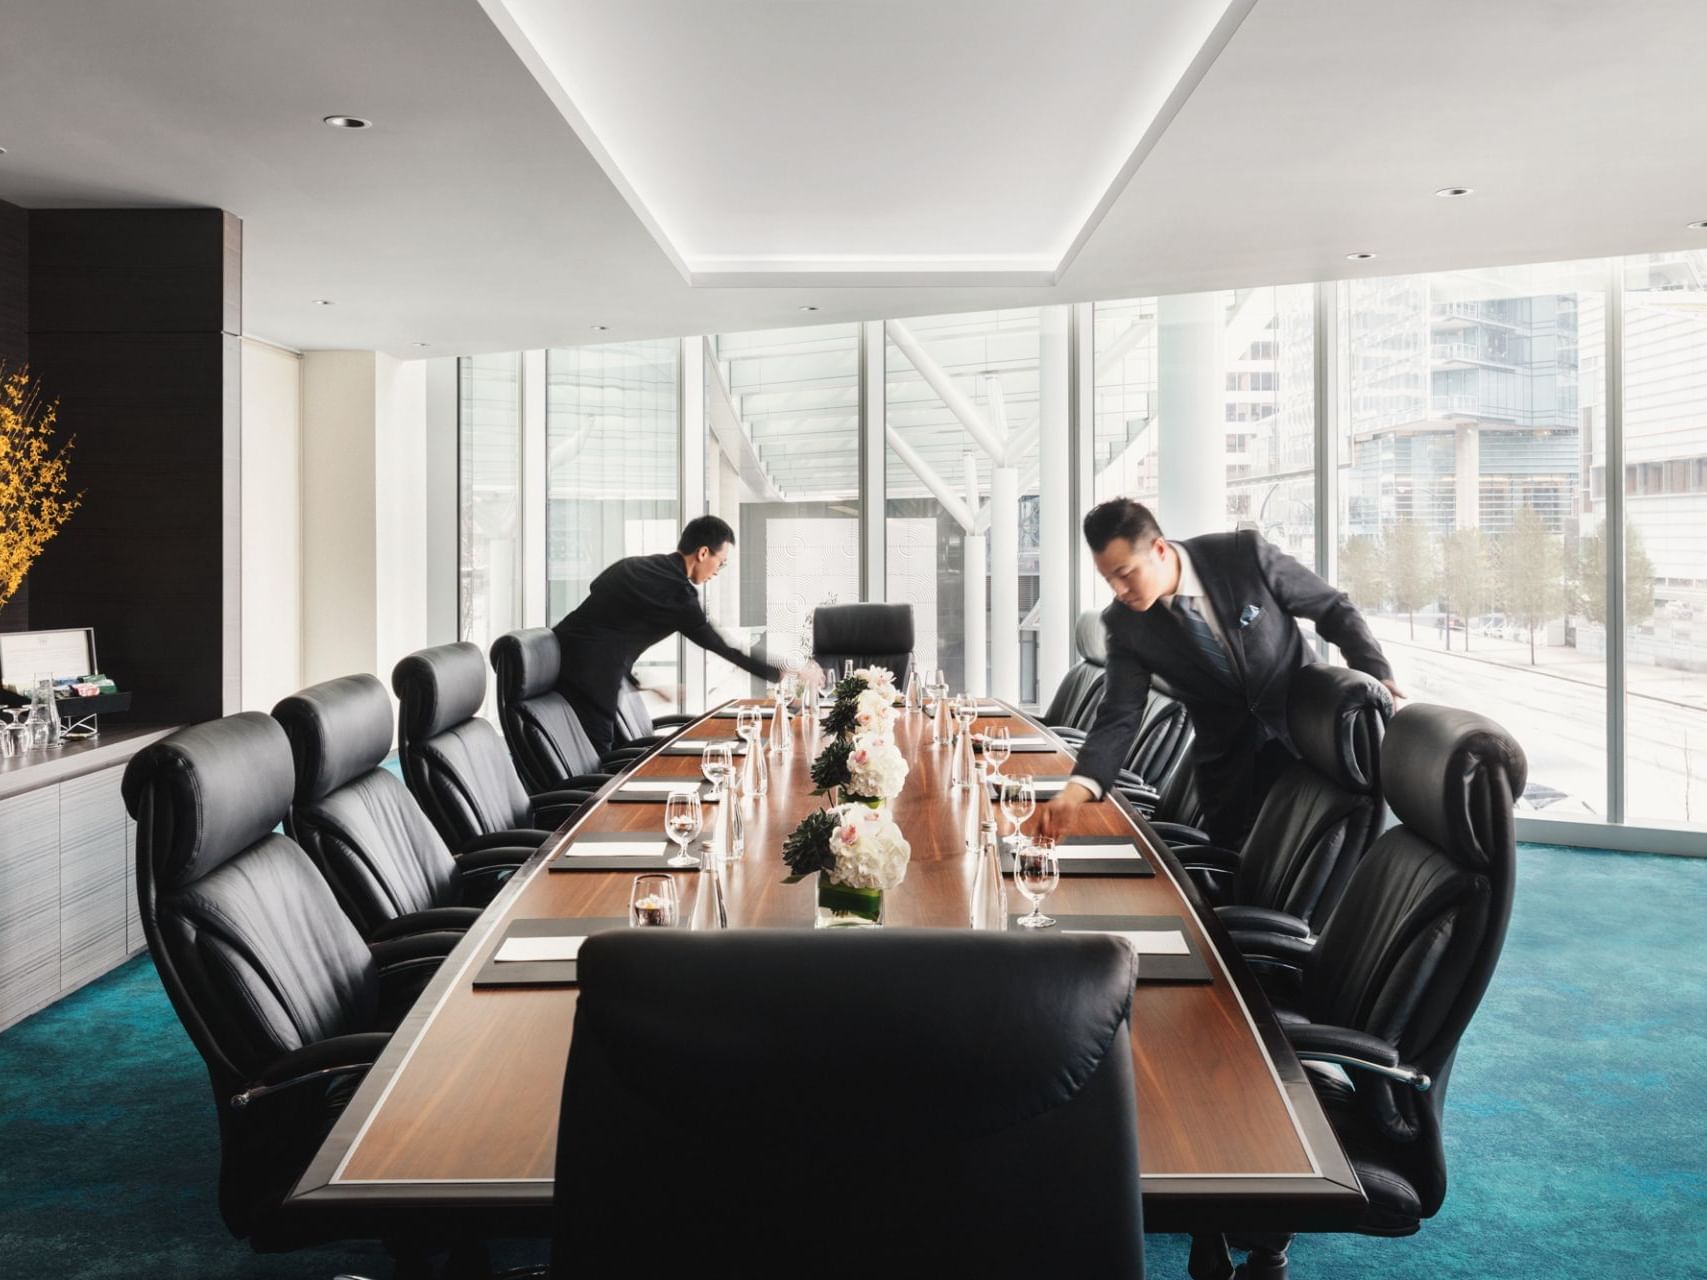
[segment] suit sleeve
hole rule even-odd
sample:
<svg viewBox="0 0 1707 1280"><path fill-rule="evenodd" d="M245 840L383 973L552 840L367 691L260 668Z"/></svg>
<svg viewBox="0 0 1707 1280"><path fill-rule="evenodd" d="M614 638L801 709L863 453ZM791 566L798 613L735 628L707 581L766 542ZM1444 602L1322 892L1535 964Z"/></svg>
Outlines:
<svg viewBox="0 0 1707 1280"><path fill-rule="evenodd" d="M1271 594L1291 616L1312 619L1319 635L1340 648L1349 666L1380 680L1392 679L1392 670L1371 630L1345 592L1333 586L1260 535L1254 539L1259 570Z"/></svg>
<svg viewBox="0 0 1707 1280"><path fill-rule="evenodd" d="M749 673L772 681L779 680L781 669L761 658L749 655L729 644L712 625L696 602L683 611L684 616L678 629L686 639L709 652L716 654Z"/></svg>
<svg viewBox="0 0 1707 1280"><path fill-rule="evenodd" d="M1079 751L1074 773L1094 780L1105 794L1112 786L1138 735L1147 703L1153 675L1136 653L1111 634L1109 638L1104 697L1094 721Z"/></svg>

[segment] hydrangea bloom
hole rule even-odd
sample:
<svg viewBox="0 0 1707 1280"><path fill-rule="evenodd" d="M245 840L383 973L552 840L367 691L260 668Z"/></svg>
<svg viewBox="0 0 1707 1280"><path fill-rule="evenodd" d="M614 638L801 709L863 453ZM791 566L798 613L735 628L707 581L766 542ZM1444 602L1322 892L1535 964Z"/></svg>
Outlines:
<svg viewBox="0 0 1707 1280"><path fill-rule="evenodd" d="M855 736L853 748L848 757L849 792L861 796L889 800L899 795L908 776L909 766L903 754L891 739L881 734Z"/></svg>
<svg viewBox="0 0 1707 1280"><path fill-rule="evenodd" d="M855 703L855 735L887 735L896 718L892 690L869 688L857 696Z"/></svg>
<svg viewBox="0 0 1707 1280"><path fill-rule="evenodd" d="M836 864L828 874L832 883L851 888L887 890L899 886L904 880L910 856L910 846L886 810L859 804L847 804L836 809L838 823L828 842Z"/></svg>
<svg viewBox="0 0 1707 1280"><path fill-rule="evenodd" d="M866 683L868 690L884 690L893 695L896 689L894 674L889 669L879 666L857 668L852 674L857 678L862 678Z"/></svg>

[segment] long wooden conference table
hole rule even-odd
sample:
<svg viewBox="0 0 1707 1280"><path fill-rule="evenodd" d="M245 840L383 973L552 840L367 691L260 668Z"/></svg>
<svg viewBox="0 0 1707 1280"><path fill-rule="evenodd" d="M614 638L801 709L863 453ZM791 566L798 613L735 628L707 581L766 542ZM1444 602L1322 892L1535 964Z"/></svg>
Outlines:
<svg viewBox="0 0 1707 1280"><path fill-rule="evenodd" d="M520 869L448 958L361 1085L289 1200L302 1206L442 1212L478 1209L484 1218L530 1220L550 1206L559 1108L577 996L575 987L476 989L472 983L514 919L627 916L632 871L547 871L547 865L577 834L628 831L662 834L663 803L612 803L605 797L626 777L699 779L697 756L653 754L611 785ZM1120 802L1082 806L1077 834L1135 837L1157 874L1152 877L1064 877L1045 907L1050 914L1178 916L1209 960L1210 983L1139 982L1131 1012L1146 1228L1159 1231L1333 1229L1354 1220L1364 1200L1361 1188L1259 987L1167 848L1138 814ZM950 791L948 747L930 745L926 718L903 713L895 734L912 770L893 813L913 849L905 884L885 895L887 927L967 927L976 859L962 853L963 800ZM797 728L791 754L769 756L769 795L746 803L746 855L724 869L730 927L809 927L816 907L814 883L783 884L782 840L819 800L811 796L810 757ZM1071 772L1072 756L1059 752L1013 755L1004 772L1057 777ZM734 720L708 716L683 728L678 740L733 739ZM1006 725L1016 734L1045 732L1019 714L974 726ZM684 921L695 889L690 869L678 873Z"/></svg>

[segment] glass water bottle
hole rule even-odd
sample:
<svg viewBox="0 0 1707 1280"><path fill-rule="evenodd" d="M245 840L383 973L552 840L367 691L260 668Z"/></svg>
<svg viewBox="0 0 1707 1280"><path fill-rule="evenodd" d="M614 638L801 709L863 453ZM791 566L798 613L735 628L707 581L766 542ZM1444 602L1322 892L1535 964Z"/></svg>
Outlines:
<svg viewBox="0 0 1707 1280"><path fill-rule="evenodd" d="M974 883L970 906L970 927L975 930L1005 931L1008 925L1006 893L1000 858L1000 848L994 819L981 823Z"/></svg>

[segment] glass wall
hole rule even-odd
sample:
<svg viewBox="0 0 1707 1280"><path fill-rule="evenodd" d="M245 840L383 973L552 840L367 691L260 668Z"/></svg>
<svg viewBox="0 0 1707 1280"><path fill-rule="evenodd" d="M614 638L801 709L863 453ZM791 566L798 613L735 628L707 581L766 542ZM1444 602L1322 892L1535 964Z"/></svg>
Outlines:
<svg viewBox="0 0 1707 1280"><path fill-rule="evenodd" d="M1524 807L1560 815L1606 812L1605 645L1593 617L1604 614L1606 562L1595 554L1598 506L1591 489L1591 458L1604 448L1604 262L1346 281L1340 288L1344 405L1339 437L1339 582L1365 614L1393 665L1398 685L1414 700L1491 709L1526 748L1531 772Z"/></svg>
<svg viewBox="0 0 1707 1280"><path fill-rule="evenodd" d="M512 353L459 359L458 445L459 521L459 606L458 639L474 642L484 653L496 637L521 625L522 580L521 515L521 356Z"/></svg>
<svg viewBox="0 0 1707 1280"><path fill-rule="evenodd" d="M679 471L679 344L672 339L549 351L546 362L545 415L548 618L554 622L584 599L591 580L611 562L629 555L674 551L680 530ZM655 692L654 705L662 708L680 705L678 642L672 636L645 652L634 670L643 687Z"/></svg>
<svg viewBox="0 0 1707 1280"><path fill-rule="evenodd" d="M706 592L709 614L740 648L756 647L778 660L810 653L810 613L817 604L860 599L860 329L857 324L720 335L709 342L706 375L706 510L727 520L736 532L736 551ZM708 702L753 693L753 677L719 658L707 657Z"/></svg>
<svg viewBox="0 0 1707 1280"><path fill-rule="evenodd" d="M1707 821L1707 251L1636 257L1625 262L1623 398L1625 528L1626 818L1632 821L1664 820L1699 825ZM1590 534L1583 558L1604 575L1604 537L1598 525ZM1604 449L1596 454L1591 496L1604 500ZM1587 631L1604 626L1604 610L1590 604L1582 624Z"/></svg>

